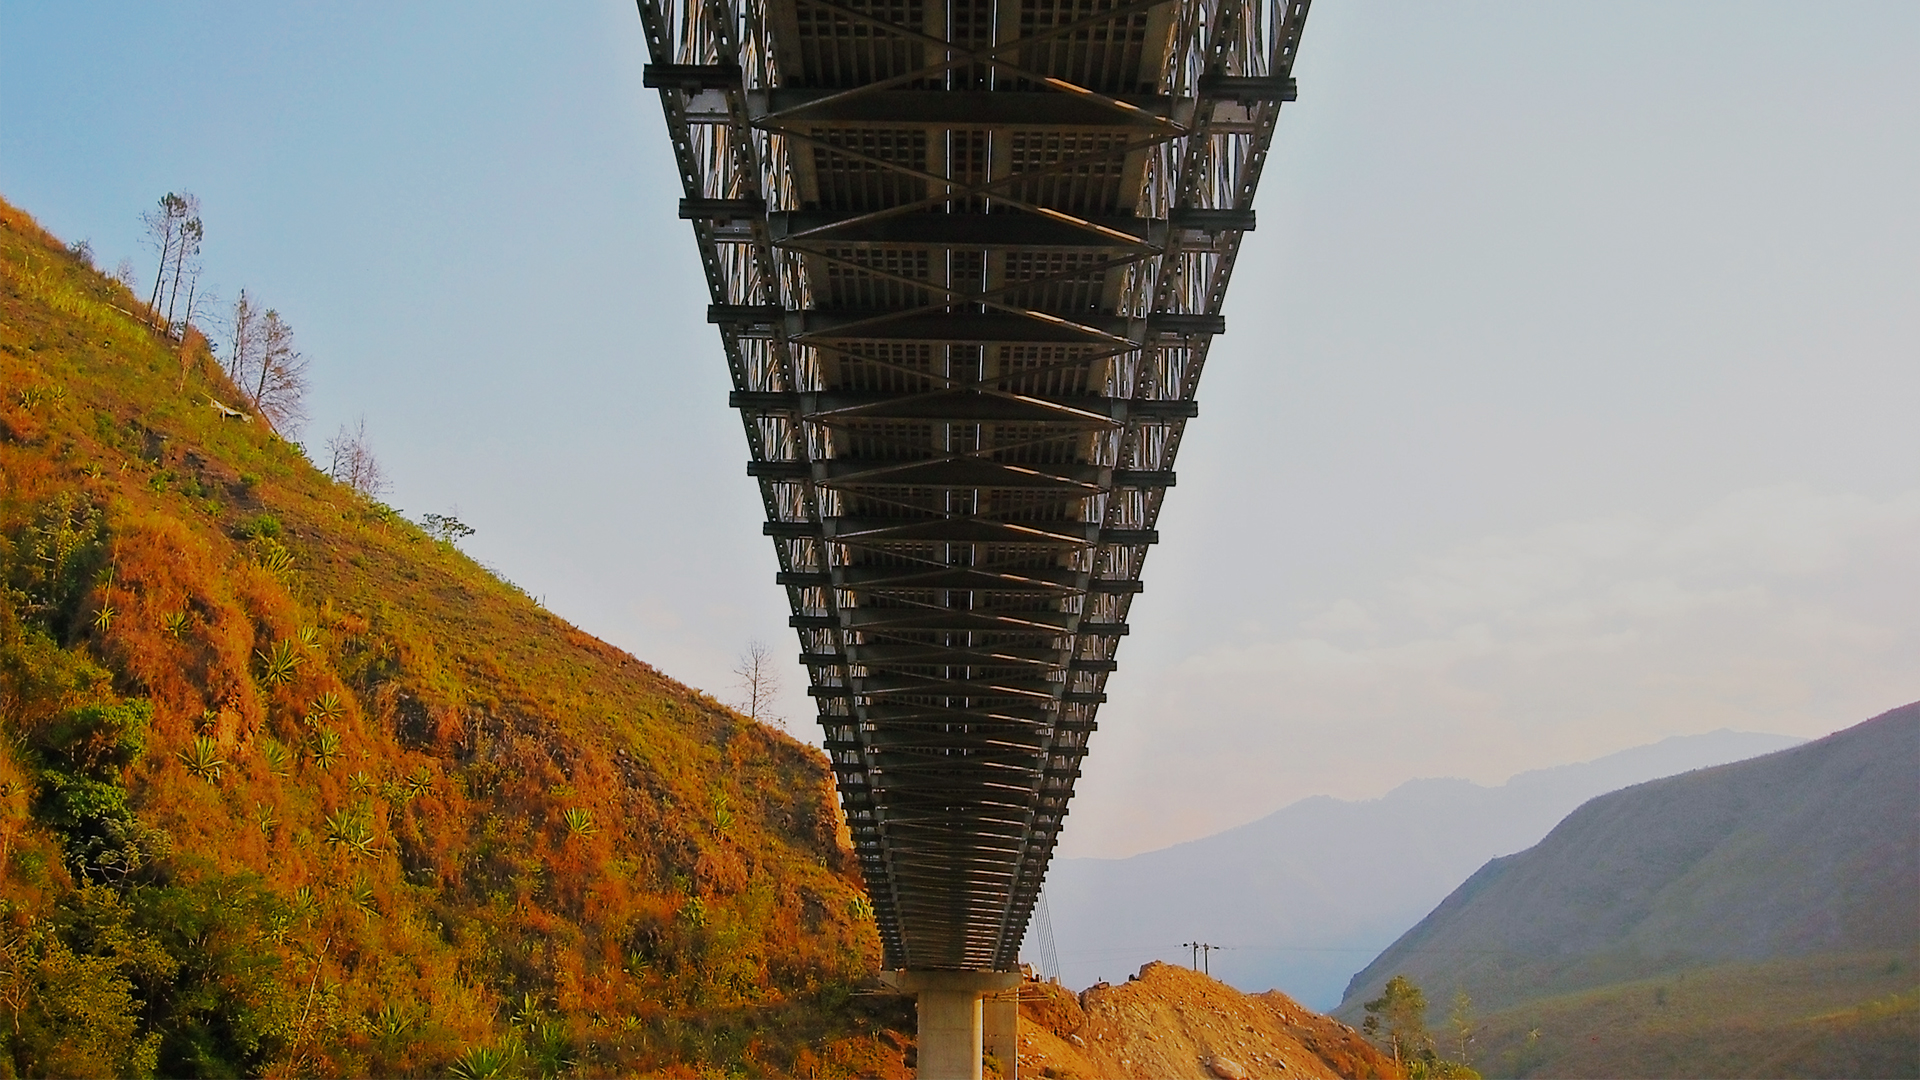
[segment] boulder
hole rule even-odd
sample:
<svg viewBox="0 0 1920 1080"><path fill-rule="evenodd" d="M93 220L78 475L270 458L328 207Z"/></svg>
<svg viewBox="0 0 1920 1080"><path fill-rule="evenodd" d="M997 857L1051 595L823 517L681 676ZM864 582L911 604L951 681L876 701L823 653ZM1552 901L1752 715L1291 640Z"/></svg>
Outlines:
<svg viewBox="0 0 1920 1080"><path fill-rule="evenodd" d="M1208 1060L1206 1064L1210 1072L1221 1080L1250 1080L1250 1075L1245 1068L1233 1060L1216 1054Z"/></svg>

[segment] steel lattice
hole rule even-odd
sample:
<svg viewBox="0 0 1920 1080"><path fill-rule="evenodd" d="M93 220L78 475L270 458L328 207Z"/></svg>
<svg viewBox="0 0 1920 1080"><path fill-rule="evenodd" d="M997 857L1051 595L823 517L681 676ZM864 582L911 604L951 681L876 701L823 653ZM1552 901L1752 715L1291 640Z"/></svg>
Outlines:
<svg viewBox="0 0 1920 1080"><path fill-rule="evenodd" d="M889 966L916 969L1011 969L1051 857L1126 622L1212 336L1225 330L1220 310L1282 101L1293 99L1292 67L1308 0L639 0L651 57L646 84L659 90L718 326L796 628Z"/></svg>

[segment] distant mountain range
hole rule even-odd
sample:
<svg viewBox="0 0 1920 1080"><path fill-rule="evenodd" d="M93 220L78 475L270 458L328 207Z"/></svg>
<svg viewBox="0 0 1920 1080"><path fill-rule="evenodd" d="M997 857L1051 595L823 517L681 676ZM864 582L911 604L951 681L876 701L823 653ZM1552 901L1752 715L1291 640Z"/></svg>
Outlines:
<svg viewBox="0 0 1920 1080"><path fill-rule="evenodd" d="M1347 801L1321 796L1296 802L1260 820L1212 836L1124 859L1066 859L1055 862L1045 888L1065 983L1073 987L1123 975L1154 959L1189 963L1192 953L1180 943L1200 941L1225 947L1207 961L1216 977L1251 993L1275 987L1318 1009L1337 1003L1352 973L1414 924L1486 860L1522 850L1539 841L1567 814L1591 798L1635 783L1778 751L1804 741L1789 736L1723 731L1669 739L1588 762L1523 773L1494 788L1458 779L1414 779L1376 800Z"/></svg>
<svg viewBox="0 0 1920 1080"><path fill-rule="evenodd" d="M1916 703L1809 744L1760 758L1641 784L1587 802L1527 852L1491 860L1353 979L1337 1014L1352 1023L1391 975L1406 974L1441 1008L1459 990L1498 1020L1484 1047L1505 1046L1504 1068L1520 1075L1916 1075L1920 1068L1920 707Z"/></svg>

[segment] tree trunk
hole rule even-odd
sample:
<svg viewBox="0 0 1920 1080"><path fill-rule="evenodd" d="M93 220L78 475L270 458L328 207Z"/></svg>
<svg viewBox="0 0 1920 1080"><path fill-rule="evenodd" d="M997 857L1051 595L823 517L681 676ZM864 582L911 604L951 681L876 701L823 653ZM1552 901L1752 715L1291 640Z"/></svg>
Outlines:
<svg viewBox="0 0 1920 1080"><path fill-rule="evenodd" d="M166 276L167 264L174 250L174 231L170 216L160 237L161 248L155 282L151 291L148 307L150 319L156 314L159 293Z"/></svg>

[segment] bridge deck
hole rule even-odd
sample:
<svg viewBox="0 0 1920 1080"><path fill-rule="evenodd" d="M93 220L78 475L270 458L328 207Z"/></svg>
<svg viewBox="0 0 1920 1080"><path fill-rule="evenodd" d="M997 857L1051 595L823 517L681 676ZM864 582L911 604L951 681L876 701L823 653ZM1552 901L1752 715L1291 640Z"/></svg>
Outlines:
<svg viewBox="0 0 1920 1080"><path fill-rule="evenodd" d="M646 82L660 91L704 268L772 538L889 966L919 969L1012 968L1064 818L1160 510L1231 273L1281 102L1292 99L1291 68L1308 0L639 0L652 60Z"/></svg>

